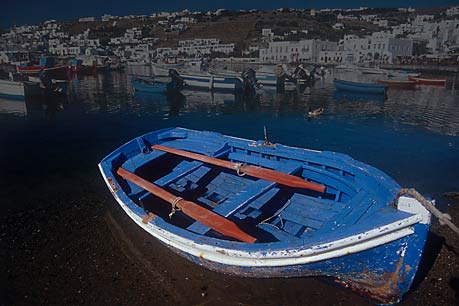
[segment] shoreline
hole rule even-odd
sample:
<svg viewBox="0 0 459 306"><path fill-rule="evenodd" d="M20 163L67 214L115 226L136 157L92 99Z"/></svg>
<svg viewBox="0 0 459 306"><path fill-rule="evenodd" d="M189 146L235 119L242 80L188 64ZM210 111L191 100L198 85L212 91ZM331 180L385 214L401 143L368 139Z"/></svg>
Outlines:
<svg viewBox="0 0 459 306"><path fill-rule="evenodd" d="M320 306L339 305L367 306L372 304L350 290L334 284L333 279L313 278L277 278L265 279L231 276L208 270L177 255L141 229L130 220L105 189L99 177L92 177L93 186L83 193L76 192L67 200L65 194L42 200L31 211L16 207L8 210L2 221L2 248L7 252L2 274L7 285L4 296L0 302L4 305L146 305L254 305L316 305ZM403 306L420 305L456 305L459 295L459 238L447 228L441 227L435 219L429 234L428 245L424 251L422 265L419 269L413 287L399 304ZM448 211L456 225L459 220L459 199L452 199ZM74 202L77 194L81 194L80 201Z"/></svg>

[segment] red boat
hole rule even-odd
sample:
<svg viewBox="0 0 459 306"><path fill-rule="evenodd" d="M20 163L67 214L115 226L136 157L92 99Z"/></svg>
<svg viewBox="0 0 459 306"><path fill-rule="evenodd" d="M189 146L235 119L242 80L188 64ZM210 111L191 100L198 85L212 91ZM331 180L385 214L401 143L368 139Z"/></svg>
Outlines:
<svg viewBox="0 0 459 306"><path fill-rule="evenodd" d="M446 80L445 78L441 79L431 79L412 77L408 76L408 78L410 81L414 81L418 84L423 85L434 85L445 86L446 82Z"/></svg>
<svg viewBox="0 0 459 306"><path fill-rule="evenodd" d="M67 66L62 66L60 65L52 67L48 67L37 65L34 65L30 66L17 66L17 71L21 74L28 76L38 76L39 73L43 70L47 72L50 77L60 79L65 78L67 74L68 68Z"/></svg>
<svg viewBox="0 0 459 306"><path fill-rule="evenodd" d="M410 89L414 89L417 83L416 81L408 80L394 80L380 79L382 80L377 80L378 83L385 84L389 86L389 87L398 88Z"/></svg>
<svg viewBox="0 0 459 306"><path fill-rule="evenodd" d="M56 79L64 79L67 77L68 67L63 65L54 65L54 58L50 57L41 57L39 65L18 65L17 70L20 74L28 76L32 76L37 77L42 70L46 72L49 77Z"/></svg>

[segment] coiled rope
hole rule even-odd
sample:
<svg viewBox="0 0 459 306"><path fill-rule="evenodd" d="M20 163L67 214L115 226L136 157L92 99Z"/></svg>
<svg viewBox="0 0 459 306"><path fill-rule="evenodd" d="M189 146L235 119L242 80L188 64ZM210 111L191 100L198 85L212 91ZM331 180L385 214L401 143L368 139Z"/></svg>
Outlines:
<svg viewBox="0 0 459 306"><path fill-rule="evenodd" d="M413 188L402 188L397 194L395 198L394 203L400 196L405 195L409 195L413 197L417 200L433 215L439 219L440 225L448 225L455 233L459 235L459 229L456 225L451 222L452 217L448 214L442 212L436 208L432 202L426 199L417 191Z"/></svg>

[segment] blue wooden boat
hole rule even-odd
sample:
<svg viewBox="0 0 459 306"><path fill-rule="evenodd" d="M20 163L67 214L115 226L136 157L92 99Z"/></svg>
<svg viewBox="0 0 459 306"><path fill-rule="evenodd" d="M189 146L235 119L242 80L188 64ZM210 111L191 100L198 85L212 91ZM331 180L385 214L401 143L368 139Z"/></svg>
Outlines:
<svg viewBox="0 0 459 306"><path fill-rule="evenodd" d="M175 252L196 263L212 270L248 277L293 277L316 276L332 277L339 283L380 304L397 303L409 288L417 271L430 223L430 213L414 198L397 195L401 187L383 172L341 153L296 148L264 141L253 141L210 132L176 128L170 128L152 132L136 138L113 151L100 162L99 167L106 184L120 206L135 223Z"/></svg>
<svg viewBox="0 0 459 306"><path fill-rule="evenodd" d="M385 94L387 90L388 86L384 84L365 83L361 82L355 82L335 79L334 81L334 85L337 90L347 91L354 92L362 93L377 94Z"/></svg>

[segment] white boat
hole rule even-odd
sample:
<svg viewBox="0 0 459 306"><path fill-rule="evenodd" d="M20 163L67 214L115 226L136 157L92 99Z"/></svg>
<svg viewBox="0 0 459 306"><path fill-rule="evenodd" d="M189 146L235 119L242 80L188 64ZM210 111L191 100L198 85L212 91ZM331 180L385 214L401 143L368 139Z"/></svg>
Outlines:
<svg viewBox="0 0 459 306"><path fill-rule="evenodd" d="M184 89L197 90L225 91L228 92L238 92L243 91L243 81L239 76L229 75L230 74L224 75L214 74L202 71L196 71L192 68L188 69L183 69L183 65L180 66L176 65L164 65L152 63L152 66L154 75L160 77L169 76L169 69L175 69L186 84Z"/></svg>
<svg viewBox="0 0 459 306"><path fill-rule="evenodd" d="M25 91L23 82L17 81L4 80L0 80L0 97L6 98L9 99L24 100L25 98Z"/></svg>
<svg viewBox="0 0 459 306"><path fill-rule="evenodd" d="M354 72L360 69L359 68L359 67L353 65L345 64L341 64L343 65L338 65L333 69L338 70L349 72Z"/></svg>
<svg viewBox="0 0 459 306"><path fill-rule="evenodd" d="M135 59L128 60L127 63L128 66L143 66L150 65L150 61L146 59L142 58L133 58Z"/></svg>
<svg viewBox="0 0 459 306"><path fill-rule="evenodd" d="M389 71L384 69L378 68L360 67L359 66L358 71L359 71L363 74L371 74L382 75L386 75L390 72Z"/></svg>

